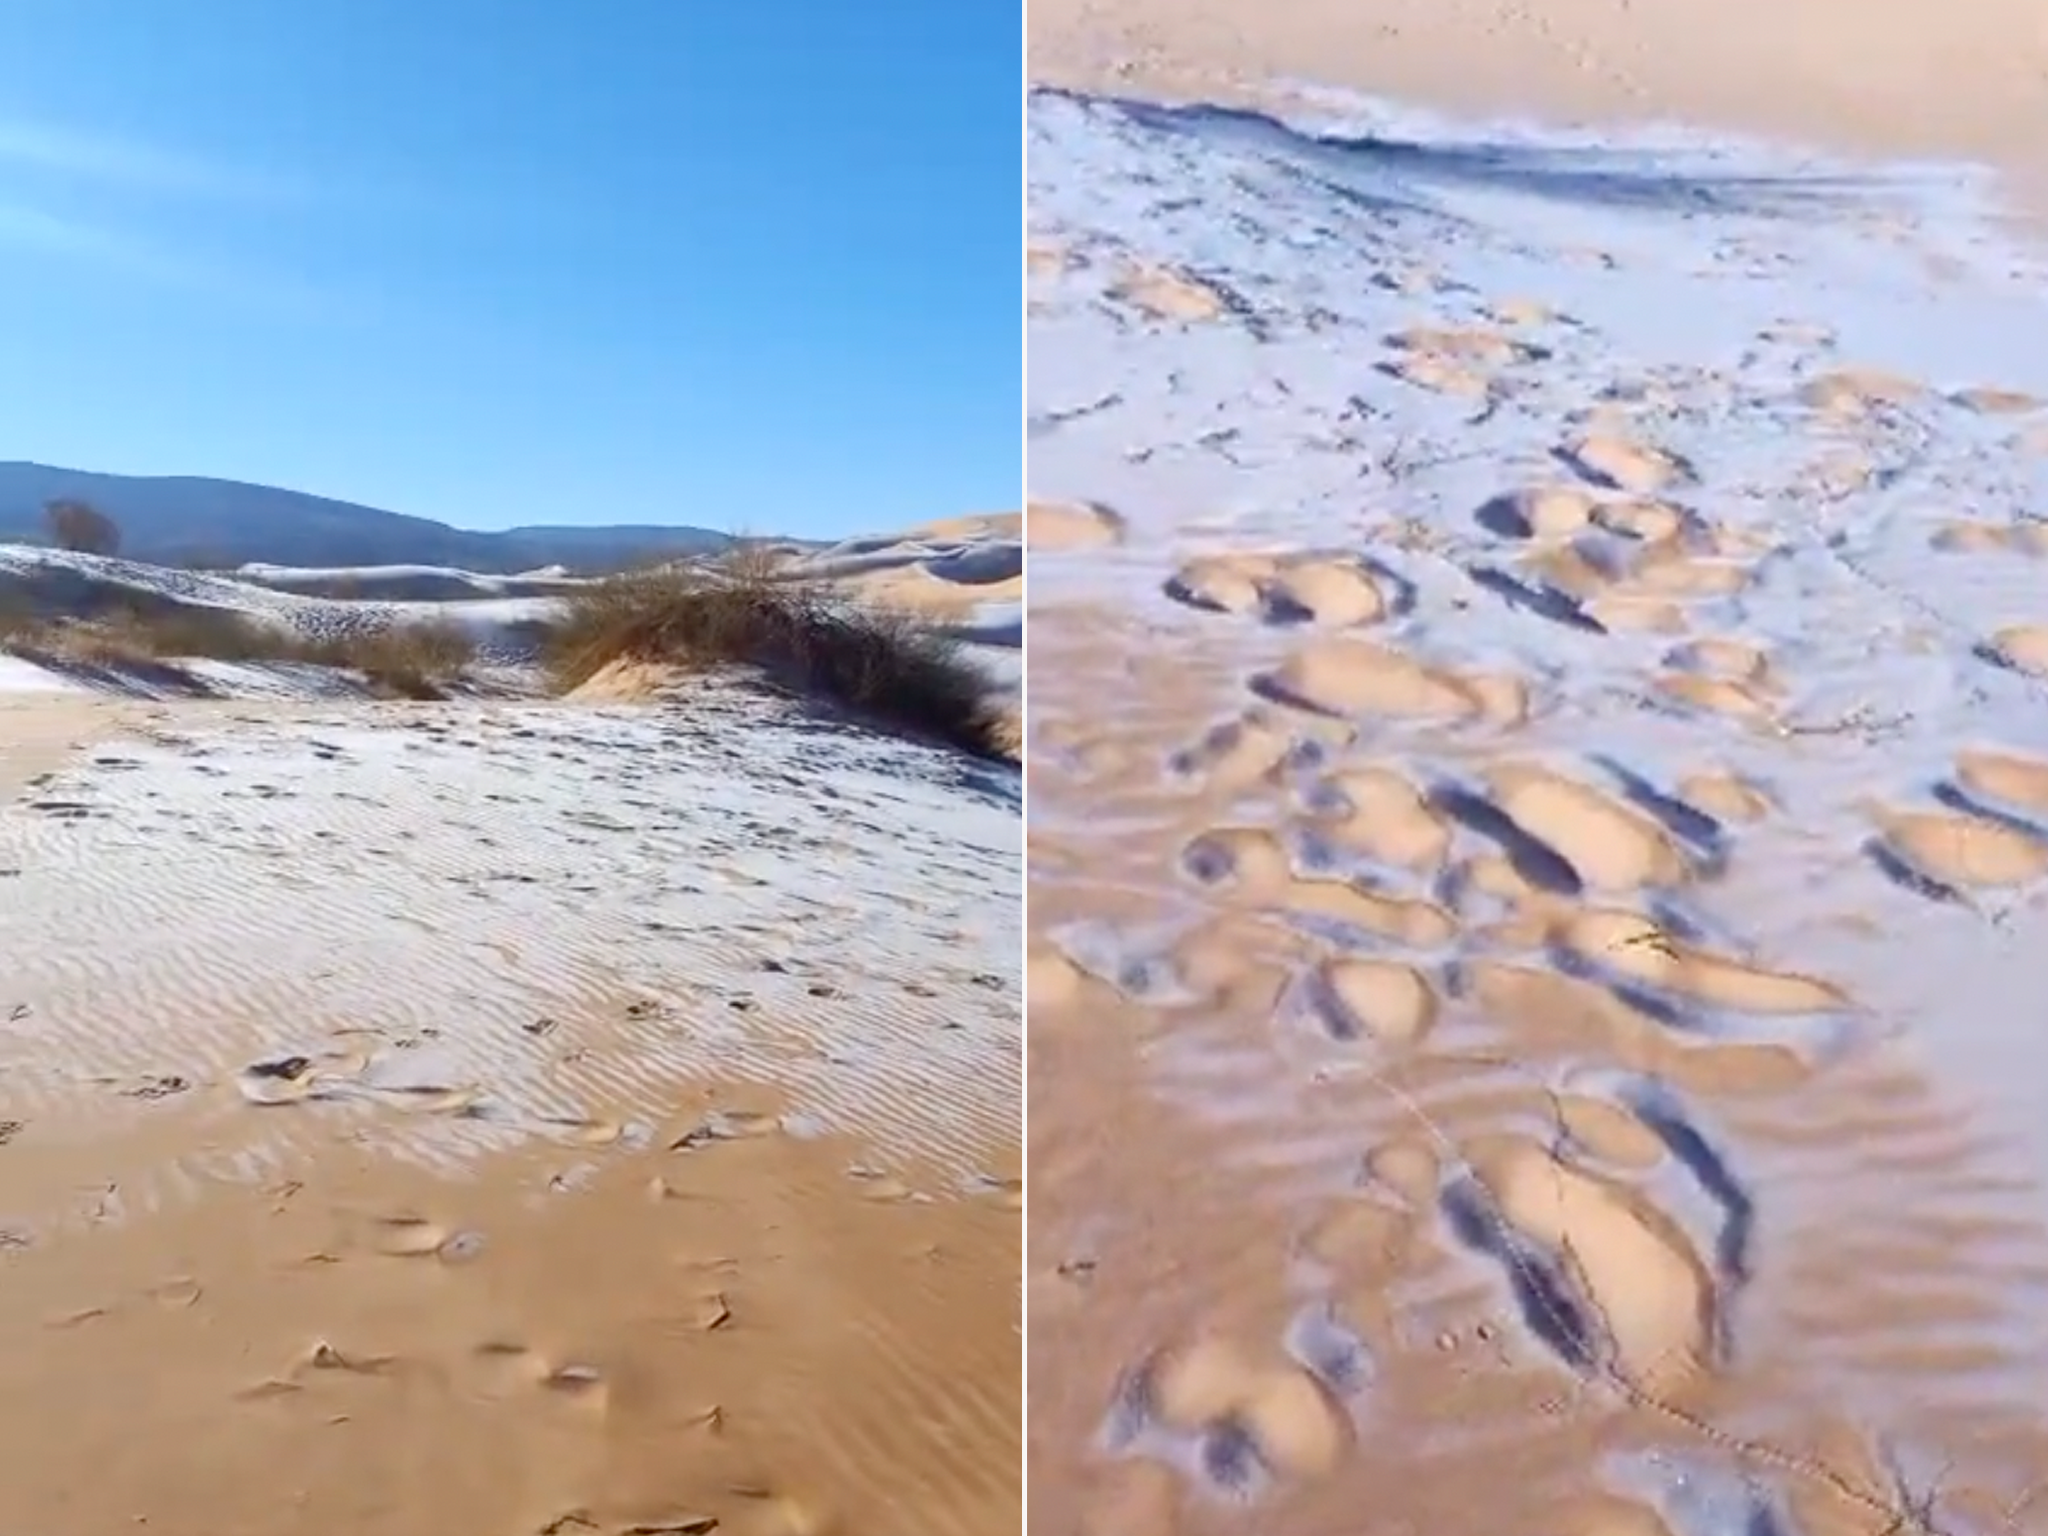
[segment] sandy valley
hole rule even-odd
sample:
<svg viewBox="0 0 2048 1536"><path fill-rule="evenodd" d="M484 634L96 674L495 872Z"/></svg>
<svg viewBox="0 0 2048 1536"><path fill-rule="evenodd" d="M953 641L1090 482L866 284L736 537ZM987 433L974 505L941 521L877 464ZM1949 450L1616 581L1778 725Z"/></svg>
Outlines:
<svg viewBox="0 0 2048 1536"><path fill-rule="evenodd" d="M1824 21L1820 2L1779 7L1766 27L1682 25L1699 7L1383 7L1090 4L1035 6L1030 141L1030 1030L1029 1455L1033 1529L1054 1532L1538 1530L1576 1536L2048 1531L2048 1140L2035 1015L2048 902L2048 604L2048 261L2014 238L1990 176L1854 162L1676 127L1563 131L1444 110L1588 109L1980 159L2043 101L2037 19L1989 5Z"/></svg>
<svg viewBox="0 0 2048 1536"><path fill-rule="evenodd" d="M485 655L480 685L428 703L373 701L343 674L219 662L122 674L0 657L0 1343L8 1452L0 1525L64 1536L136 1529L176 1536L461 1532L530 1536L1012 1530L1020 1497L1019 782L1013 767L867 731L732 678L646 679L557 701L519 690L516 657ZM351 600L317 571L203 578L15 550L0 560L34 594L71 580L149 585L155 600L243 604L285 623L391 622L431 573L347 573ZM827 552L999 655L1014 652L1014 528L1001 522ZM539 597L478 591L437 597L507 646Z"/></svg>

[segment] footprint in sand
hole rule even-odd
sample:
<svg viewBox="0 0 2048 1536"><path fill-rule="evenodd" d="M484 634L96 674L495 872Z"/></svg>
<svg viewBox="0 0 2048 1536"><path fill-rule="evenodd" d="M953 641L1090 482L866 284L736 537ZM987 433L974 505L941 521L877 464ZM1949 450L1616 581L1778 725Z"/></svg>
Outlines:
<svg viewBox="0 0 2048 1536"><path fill-rule="evenodd" d="M1508 492L1491 498L1474 511L1474 519L1483 529L1499 537L1521 540L1566 541L1590 528L1601 501L1595 494L1579 486L1545 485Z"/></svg>
<svg viewBox="0 0 2048 1536"><path fill-rule="evenodd" d="M1691 464L1673 452L1616 432L1600 431L1583 435L1559 451L1559 458L1579 476L1597 487L1650 496L1680 484L1691 483L1696 477Z"/></svg>
<svg viewBox="0 0 2048 1536"><path fill-rule="evenodd" d="M1697 520L1683 509L1668 502L1651 498L1632 497L1626 499L1602 501L1593 510L1593 523L1607 532L1647 545L1669 544L1679 539L1694 527Z"/></svg>
<svg viewBox="0 0 2048 1536"><path fill-rule="evenodd" d="M1446 1188L1446 1213L1465 1242L1503 1263L1530 1328L1566 1361L1584 1372L1611 1372L1638 1390L1670 1402L1712 1370L1719 1300L1711 1273L1677 1223L1636 1189L1578 1167L1534 1140L1504 1136L1476 1140L1466 1151L1471 1181Z"/></svg>
<svg viewBox="0 0 2048 1536"><path fill-rule="evenodd" d="M1387 345L1399 351L1431 354L1494 369L1541 360L1548 355L1544 349L1503 333L1481 327L1417 327L1387 337Z"/></svg>
<svg viewBox="0 0 2048 1536"><path fill-rule="evenodd" d="M1957 391L1949 397L1952 402L1983 415L2015 415L2030 414L2045 408L2042 400L2025 392L1990 386L1979 386Z"/></svg>
<svg viewBox="0 0 2048 1536"><path fill-rule="evenodd" d="M175 1310L182 1310L195 1306L204 1294L203 1288L198 1281L189 1277L178 1276L168 1279L150 1287L146 1294L158 1305Z"/></svg>
<svg viewBox="0 0 2048 1536"><path fill-rule="evenodd" d="M1783 696L1783 687L1772 671L1767 654L1743 641L1708 636L1682 644L1666 654L1663 662L1669 670L1652 683L1657 694L1686 708L1721 715L1750 724L1767 724L1777 719Z"/></svg>
<svg viewBox="0 0 2048 1536"><path fill-rule="evenodd" d="M1555 310L1543 302L1528 298L1510 297L1491 304L1486 312L1499 324L1511 327L1533 327L1551 323L1558 318Z"/></svg>
<svg viewBox="0 0 2048 1536"><path fill-rule="evenodd" d="M1152 319L1186 324L1216 320L1230 308L1219 290L1195 277L1163 266L1133 264L1111 288L1111 297L1139 310Z"/></svg>
<svg viewBox="0 0 2048 1536"><path fill-rule="evenodd" d="M1389 1192L1416 1211L1426 1210L1434 1204L1442 1183L1442 1166L1437 1150L1425 1140L1406 1137L1394 1137L1379 1144L1368 1153L1365 1162L1365 1172L1371 1185Z"/></svg>
<svg viewBox="0 0 2048 1536"><path fill-rule="evenodd" d="M1825 351L1833 347L1836 341L1836 334L1833 328L1819 322L1790 319L1782 319L1768 325L1758 332L1758 340L1812 349L1816 351Z"/></svg>
<svg viewBox="0 0 2048 1536"><path fill-rule="evenodd" d="M1189 562L1164 584L1166 593L1176 601L1204 610L1249 617L1268 623L1304 623L1336 628L1374 624L1386 617L1391 606L1370 568L1350 557L1306 552L1282 555L1250 554L1207 556Z"/></svg>
<svg viewBox="0 0 2048 1536"><path fill-rule="evenodd" d="M1671 600L1653 594L1624 591L1609 591L1594 595L1585 602L1585 611L1612 634L1645 634L1668 635L1683 632L1687 622L1683 609Z"/></svg>
<svg viewBox="0 0 2048 1536"><path fill-rule="evenodd" d="M1654 1168L1664 1161L1668 1150L1657 1134L1627 1107L1608 1098L1582 1091L1560 1091L1550 1097L1550 1107L1573 1145L1605 1163L1637 1174Z"/></svg>
<svg viewBox="0 0 2048 1536"><path fill-rule="evenodd" d="M1753 576L1748 564L1740 560L1695 555L1676 547L1662 546L1647 550L1628 572L1625 586L1635 592L1684 600L1710 599L1733 595L1747 588Z"/></svg>
<svg viewBox="0 0 2048 1536"><path fill-rule="evenodd" d="M1879 829L1882 853L1945 889L1956 890L2008 887L2030 884L2048 873L2048 841L2010 824L1973 815L1940 811L1903 811L1877 805L1870 812Z"/></svg>
<svg viewBox="0 0 2048 1536"><path fill-rule="evenodd" d="M1768 728L1778 720L1778 701L1758 686L1746 681L1687 672L1667 672L1655 678L1651 687L1658 698L1684 710L1717 715L1754 728Z"/></svg>
<svg viewBox="0 0 2048 1536"><path fill-rule="evenodd" d="M872 1204L901 1204L913 1202L923 1203L924 1197L901 1180L881 1169L857 1163L847 1170L848 1177L858 1182L861 1188L860 1198Z"/></svg>
<svg viewBox="0 0 2048 1536"><path fill-rule="evenodd" d="M1426 1255L1433 1256L1425 1226L1415 1202L1392 1201L1374 1190L1348 1196L1321 1214L1302 1233L1297 1244L1298 1254L1327 1271L1330 1280L1348 1290L1371 1286L1383 1286L1422 1267ZM1432 1186L1426 1201L1436 1197Z"/></svg>
<svg viewBox="0 0 2048 1536"><path fill-rule="evenodd" d="M1034 940L1026 952L1026 996L1033 1013L1067 1011L1080 1001L1090 980L1073 961L1050 944Z"/></svg>
<svg viewBox="0 0 2048 1536"><path fill-rule="evenodd" d="M1448 944L1457 931L1454 916L1434 902L1368 891L1340 877L1320 879L1298 873L1295 861L1276 834L1263 828L1221 828L1199 835L1183 849L1182 867L1199 883L1241 905L1314 924L1324 920L1428 950Z"/></svg>
<svg viewBox="0 0 2048 1536"><path fill-rule="evenodd" d="M1543 767L1504 764L1489 771L1486 777L1497 808L1528 834L1563 857L1585 888L1610 894L1675 885L1689 877L1689 860L1671 836L1655 821L1597 789Z"/></svg>
<svg viewBox="0 0 2048 1536"><path fill-rule="evenodd" d="M2001 802L2027 812L2048 813L2048 762L2012 753L1985 749L1967 749L1957 754L1956 775L1961 785L1972 794L1990 802Z"/></svg>
<svg viewBox="0 0 2048 1536"><path fill-rule="evenodd" d="M1712 769L1691 773L1680 780L1677 787L1680 798L1724 821L1753 823L1768 815L1773 808L1773 803L1764 791L1740 775L1728 770Z"/></svg>
<svg viewBox="0 0 2048 1536"><path fill-rule="evenodd" d="M1613 909L1590 908L1564 918L1553 929L1553 939L1575 960L1626 982L1649 986L1674 997L1741 1013L1782 1016L1847 1012L1852 1006L1851 999L1832 983L1795 973L1774 970L1691 945L1639 914Z"/></svg>
<svg viewBox="0 0 2048 1536"><path fill-rule="evenodd" d="M1458 674L1434 668L1393 647L1350 637L1334 637L1305 644L1274 669L1253 679L1253 691L1272 702L1338 718L1372 716L1448 724L1478 719L1500 724L1518 724L1528 715L1527 686L1518 678L1506 675Z"/></svg>
<svg viewBox="0 0 2048 1536"><path fill-rule="evenodd" d="M1034 501L1028 502L1024 528L1028 549L1044 553L1101 548L1121 543L1125 535L1125 522L1121 515L1109 508L1095 503Z"/></svg>
<svg viewBox="0 0 2048 1536"><path fill-rule="evenodd" d="M1322 1036L1345 1044L1368 1038L1392 1045L1411 1045L1421 1040L1434 1024L1440 1003L1428 979L1415 967L1387 960L1347 959L1324 962L1305 979L1298 995L1297 1008Z"/></svg>
<svg viewBox="0 0 2048 1536"><path fill-rule="evenodd" d="M1399 355L1380 366L1386 374L1435 392L1482 399L1492 393L1497 375L1506 368L1540 360L1548 355L1545 350L1499 332L1479 327L1450 328L1418 327L1387 337L1385 344Z"/></svg>
<svg viewBox="0 0 2048 1536"><path fill-rule="evenodd" d="M294 1378L303 1372L361 1375L385 1375L401 1363L396 1355L378 1355L352 1350L344 1350L324 1340L315 1340L296 1362L292 1373Z"/></svg>
<svg viewBox="0 0 2048 1536"><path fill-rule="evenodd" d="M1699 637L1674 648L1664 658L1666 665L1676 669L1753 685L1773 692L1779 687L1771 675L1769 655L1749 642L1723 637Z"/></svg>
<svg viewBox="0 0 2048 1536"><path fill-rule="evenodd" d="M1941 552L1966 554L2011 553L2037 557L2048 554L2048 524L2030 520L2006 525L1957 519L1946 524L1933 535L1930 541L1931 547Z"/></svg>
<svg viewBox="0 0 2048 1536"><path fill-rule="evenodd" d="M2048 624L2021 624L1998 630L1978 653L1986 660L2033 677L2048 677Z"/></svg>
<svg viewBox="0 0 2048 1536"><path fill-rule="evenodd" d="M1363 766L1340 770L1313 784L1305 794L1318 832L1340 846L1387 865L1420 873L1434 873L1443 867L1454 835L1450 822L1431 806L1421 790L1398 769Z"/></svg>
<svg viewBox="0 0 2048 1536"><path fill-rule="evenodd" d="M1488 399L1492 395L1495 380L1487 374L1455 360L1435 353L1410 353L1378 365L1386 375L1429 392L1479 401Z"/></svg>
<svg viewBox="0 0 2048 1536"><path fill-rule="evenodd" d="M1120 1385L1106 1438L1114 1450L1156 1455L1194 1469L1216 1490L1244 1498L1263 1494L1275 1480L1319 1476L1334 1469L1352 1445L1353 1425L1330 1387L1279 1350L1261 1351L1219 1335L1204 1335L1157 1352Z"/></svg>
<svg viewBox="0 0 2048 1536"><path fill-rule="evenodd" d="M1028 275L1034 277L1057 276L1069 270L1073 261L1072 253L1062 246L1047 241L1028 241L1026 249L1026 265Z"/></svg>
<svg viewBox="0 0 2048 1536"><path fill-rule="evenodd" d="M1196 742L1169 755L1167 770L1177 778L1196 781L1211 791L1237 793L1269 780L1295 753L1301 738L1265 709L1253 709L1238 718L1211 727Z"/></svg>
<svg viewBox="0 0 2048 1536"><path fill-rule="evenodd" d="M1878 369L1850 368L1819 374L1802 385L1797 394L1802 405L1839 419L1859 419L1883 409L1905 407L1927 396L1929 388L1920 381Z"/></svg>

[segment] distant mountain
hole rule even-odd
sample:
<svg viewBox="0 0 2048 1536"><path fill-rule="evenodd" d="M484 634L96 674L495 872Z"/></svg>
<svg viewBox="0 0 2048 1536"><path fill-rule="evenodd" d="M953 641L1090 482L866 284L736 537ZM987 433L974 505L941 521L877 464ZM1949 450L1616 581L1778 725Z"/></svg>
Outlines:
<svg viewBox="0 0 2048 1536"><path fill-rule="evenodd" d="M159 564L235 565L253 561L312 567L406 564L441 565L487 573L509 573L557 564L581 571L602 571L654 557L707 553L732 543L726 534L691 526L533 526L488 533L459 529L434 521L262 485L194 477L137 477L77 471L24 462L0 462L0 542L44 542L43 506L53 499L75 498L89 503L121 527L123 556Z"/></svg>

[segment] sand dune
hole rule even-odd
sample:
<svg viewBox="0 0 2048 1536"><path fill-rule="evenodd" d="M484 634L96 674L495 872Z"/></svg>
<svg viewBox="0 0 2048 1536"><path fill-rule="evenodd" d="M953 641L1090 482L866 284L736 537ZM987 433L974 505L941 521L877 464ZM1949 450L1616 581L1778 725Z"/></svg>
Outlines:
<svg viewBox="0 0 2048 1536"><path fill-rule="evenodd" d="M1034 80L1063 87L1211 102L1266 103L1312 100L1317 87L1344 87L1478 115L1535 112L1552 119L1630 123L1651 119L1789 136L1838 150L1988 162L2025 175L2036 195L2048 196L2048 152L2039 126L2048 119L2048 20L2031 0L1970 0L1944 7L1795 0L1738 20L1713 0L1665 0L1653 6L1616 0L1549 0L1541 7L1489 0L1449 7L1426 0L1376 0L1367 12L1329 0L1039 0L1029 11L1029 63Z"/></svg>
<svg viewBox="0 0 2048 1536"><path fill-rule="evenodd" d="M476 573L447 567L400 565L333 568L302 568L250 562L233 570L234 578L275 590L358 601L401 602L548 596L574 587L579 583L560 567L511 576Z"/></svg>
<svg viewBox="0 0 2048 1536"><path fill-rule="evenodd" d="M45 548L0 545L0 610L66 617L97 615L123 606L162 615L190 609L227 611L314 641L363 634L406 623L453 622L471 630L484 654L514 661L531 654L532 643L522 632L554 611L551 594L565 585L550 579L531 582L417 568L388 568L327 572L251 566L230 576Z"/></svg>
<svg viewBox="0 0 2048 1536"><path fill-rule="evenodd" d="M214 697L154 698L144 678L75 674L0 655L0 1269L16 1462L0 1493L0 1525L48 1532L163 1531L604 1533L1012 1530L1019 1498L1019 777L1014 770L838 724L736 677L632 680L566 700L534 699L496 673L467 695L427 704L373 702L320 669L191 662ZM87 558L4 552L17 596L229 606L296 627L405 622L409 614L548 603L533 594L431 604L322 596ZM939 560L974 568L968 543Z"/></svg>
<svg viewBox="0 0 2048 1536"><path fill-rule="evenodd" d="M788 563L783 569L791 578L842 584L868 602L912 613L939 623L973 645L1013 650L1022 646L1023 547L1016 517L952 520L892 538L858 540L820 550Z"/></svg>
<svg viewBox="0 0 2048 1536"><path fill-rule="evenodd" d="M74 617L137 609L154 616L226 611L309 641L333 641L415 624L458 625L469 633L497 691L521 689L520 670L533 662L541 626L559 611L561 598L594 581L548 570L508 577L421 566L385 566L322 570L251 564L226 575L28 546L0 546L0 613ZM900 534L792 550L782 569L790 579L816 582L868 604L907 612L955 636L1000 692L1016 695L1021 687L1022 553L1017 517L964 518ZM142 669L74 669L69 685L153 696L198 691L225 697L339 697L363 691L329 669L198 660L169 675ZM26 663L17 655L6 659L19 682ZM67 686L64 677L46 675L36 686ZM695 562L709 577L716 563Z"/></svg>
<svg viewBox="0 0 2048 1536"><path fill-rule="evenodd" d="M1296 124L1238 110L1172 109L1040 91L1031 102L1031 1053L1030 1458L1035 1528L1100 1532L1443 1530L2045 1530L2048 1164L2032 1006L2048 876L2048 753L2037 536L2048 480L2025 442L2048 418L2048 272L1958 183L1788 159L1757 145L1456 130L1327 94ZM1180 11L1178 59L1291 65L1312 6L1265 13ZM1055 6L1032 19L1143 36L1164 11ZM1444 49L1481 24L1518 37L1538 20L1477 7L1429 34ZM1409 40L1344 23L1394 70ZM1952 45L1966 56L1990 7L1964 8Z"/></svg>
<svg viewBox="0 0 2048 1536"><path fill-rule="evenodd" d="M781 568L788 578L840 586L865 603L914 615L953 635L1003 692L1015 702L1011 713L1021 720L1024 579L1021 519L1015 513L946 520L890 536L856 540L805 553Z"/></svg>

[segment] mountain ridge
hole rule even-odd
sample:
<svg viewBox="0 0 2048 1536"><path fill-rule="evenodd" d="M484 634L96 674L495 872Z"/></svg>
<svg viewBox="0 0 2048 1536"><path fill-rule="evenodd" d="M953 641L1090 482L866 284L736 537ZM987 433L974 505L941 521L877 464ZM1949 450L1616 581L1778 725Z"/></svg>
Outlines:
<svg viewBox="0 0 2048 1536"><path fill-rule="evenodd" d="M555 565L585 570L608 569L655 557L701 554L726 548L735 541L725 533L689 525L531 525L498 531L469 530L429 519L283 488L205 476L135 476L71 469L28 461L0 461L0 542L48 542L42 512L47 502L68 497L88 502L121 528L123 556L158 564L230 566L253 562L316 567L411 564L448 566L490 574L508 574Z"/></svg>

